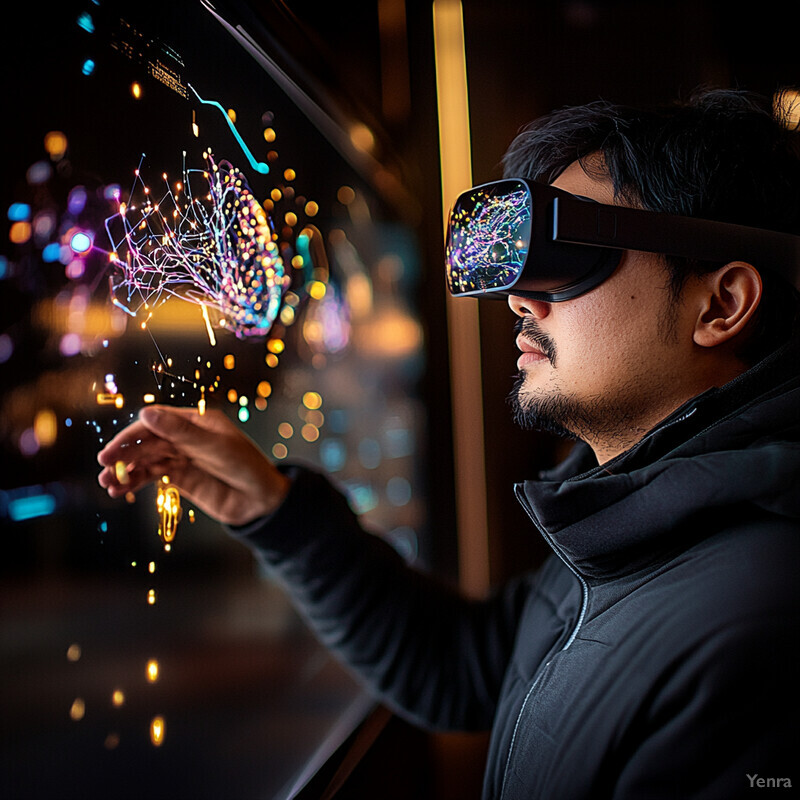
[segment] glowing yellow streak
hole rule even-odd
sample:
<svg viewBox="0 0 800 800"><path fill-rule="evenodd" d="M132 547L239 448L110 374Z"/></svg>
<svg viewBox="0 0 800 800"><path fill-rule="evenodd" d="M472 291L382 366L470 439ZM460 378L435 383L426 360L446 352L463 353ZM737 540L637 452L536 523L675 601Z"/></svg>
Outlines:
<svg viewBox="0 0 800 800"><path fill-rule="evenodd" d="M209 317L207 308L205 304L201 304L202 312L203 316L206 326L209 338L210 344L215 347L216 341L212 326Z"/></svg>
<svg viewBox="0 0 800 800"><path fill-rule="evenodd" d="M455 301L449 297L446 302L453 404L452 420L455 458L458 465L456 490L457 502L460 583L465 592L477 596L486 595L490 582L487 532L488 528L480 355L480 340L477 302L462 298ZM450 209L458 194L471 186L472 179L466 60L462 8L460 0L433 0L433 16L442 190L443 228L447 223Z"/></svg>
<svg viewBox="0 0 800 800"><path fill-rule="evenodd" d="M146 674L148 682L153 683L157 682L159 678L160 670L159 664L157 660L153 659L148 661L146 668Z"/></svg>

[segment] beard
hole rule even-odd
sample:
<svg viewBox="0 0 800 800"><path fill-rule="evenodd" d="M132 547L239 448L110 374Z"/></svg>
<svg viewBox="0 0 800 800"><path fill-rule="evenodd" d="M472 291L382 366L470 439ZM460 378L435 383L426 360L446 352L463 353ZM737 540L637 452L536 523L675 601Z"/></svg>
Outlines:
<svg viewBox="0 0 800 800"><path fill-rule="evenodd" d="M518 374L508 399L511 406L515 423L524 430L536 430L569 439L581 438L578 431L584 429L586 425L576 424L584 415L583 409L571 399L559 394L534 394L525 390L526 374L523 370Z"/></svg>
<svg viewBox="0 0 800 800"><path fill-rule="evenodd" d="M636 428L635 415L627 405L612 402L606 397L580 397L560 391L556 385L547 390L527 387L527 373L523 369L517 376L508 400L512 410L515 423L525 430L536 430L568 439L590 441L600 438L613 442L624 442L626 435ZM557 353L554 341L539 328L537 322L531 317L527 316L516 323L515 330L540 348L554 369L557 364Z"/></svg>
<svg viewBox="0 0 800 800"><path fill-rule="evenodd" d="M524 370L518 374L508 399L513 411L514 421L522 428L528 430L538 430L567 438L577 438L571 424L577 410L567 398L560 394L536 395L525 391L526 374ZM550 363L552 367L556 366L557 353L554 341L540 329L535 319L527 315L516 322L514 329L516 335L522 334L527 340L537 345Z"/></svg>

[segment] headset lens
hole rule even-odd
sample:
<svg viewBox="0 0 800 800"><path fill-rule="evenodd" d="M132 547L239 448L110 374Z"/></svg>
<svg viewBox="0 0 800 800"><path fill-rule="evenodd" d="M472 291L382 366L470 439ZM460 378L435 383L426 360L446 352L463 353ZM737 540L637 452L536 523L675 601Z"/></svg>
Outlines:
<svg viewBox="0 0 800 800"><path fill-rule="evenodd" d="M459 197L450 215L446 248L446 263L447 281L450 292L455 295L477 293L505 288L514 284L522 272L530 245L532 209L531 196L526 184L518 180L503 180L473 188Z"/></svg>

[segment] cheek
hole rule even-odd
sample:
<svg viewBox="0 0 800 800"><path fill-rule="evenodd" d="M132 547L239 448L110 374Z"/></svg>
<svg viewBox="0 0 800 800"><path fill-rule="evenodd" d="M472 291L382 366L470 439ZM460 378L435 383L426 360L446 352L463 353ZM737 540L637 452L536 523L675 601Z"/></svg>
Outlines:
<svg viewBox="0 0 800 800"><path fill-rule="evenodd" d="M605 382L611 374L633 370L652 357L658 341L658 314L653 312L654 299L641 292L630 291L624 297L615 292L597 296L592 303L576 304L571 309L564 309L565 335L558 349L558 356L565 369L569 361L572 370L581 370L581 379L589 383Z"/></svg>

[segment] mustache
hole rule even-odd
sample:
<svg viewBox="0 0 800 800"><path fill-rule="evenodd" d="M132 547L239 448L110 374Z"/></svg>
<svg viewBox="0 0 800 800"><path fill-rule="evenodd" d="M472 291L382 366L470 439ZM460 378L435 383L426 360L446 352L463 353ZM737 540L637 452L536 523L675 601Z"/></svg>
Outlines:
<svg viewBox="0 0 800 800"><path fill-rule="evenodd" d="M542 331L537 322L532 316L526 315L515 322L514 331L516 335L520 335L540 348L550 363L555 367L556 355L556 345L552 338Z"/></svg>

